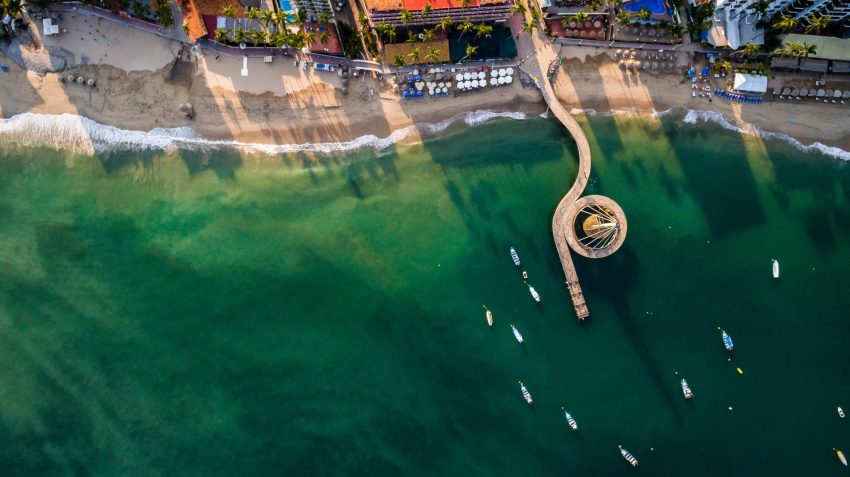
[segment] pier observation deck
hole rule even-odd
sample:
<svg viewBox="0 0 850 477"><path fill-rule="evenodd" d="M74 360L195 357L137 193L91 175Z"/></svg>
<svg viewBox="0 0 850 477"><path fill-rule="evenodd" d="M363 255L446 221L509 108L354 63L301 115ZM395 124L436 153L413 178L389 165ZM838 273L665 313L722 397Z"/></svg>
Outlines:
<svg viewBox="0 0 850 477"><path fill-rule="evenodd" d="M538 86L550 111L566 128L576 142L579 160L579 169L573 184L556 206L552 221L553 238L566 279L566 286L579 321L589 317L589 312L572 258L570 248L586 258L602 258L614 253L624 242L627 231L627 223L624 211L610 198L598 194L580 198L589 180L591 169L591 154L586 135L577 122L556 97L552 81L558 69L558 55L549 39L539 30L530 34L530 44L524 45L525 55L519 68L530 75Z"/></svg>

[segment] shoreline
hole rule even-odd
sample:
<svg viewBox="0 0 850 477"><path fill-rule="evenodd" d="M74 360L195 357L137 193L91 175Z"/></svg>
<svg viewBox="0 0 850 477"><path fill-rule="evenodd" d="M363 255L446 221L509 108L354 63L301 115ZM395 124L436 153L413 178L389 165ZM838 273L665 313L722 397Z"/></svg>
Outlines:
<svg viewBox="0 0 850 477"><path fill-rule="evenodd" d="M24 113L67 116L61 120L60 134L75 134L73 142L80 151L93 152L112 136L118 145L135 142L213 144L240 143L250 149L271 151L314 150L318 152L358 147L417 142L432 134L431 125L476 121L476 115L539 114L547 110L538 89L515 82L511 85L436 99L402 102L390 81L364 76L344 81L337 74L300 69L287 57L278 57L268 65L258 58L249 60L250 77L241 76L242 61L200 48L185 48L181 43L157 37L148 44L139 43L139 33L121 25L68 13L66 21L73 26L73 36L43 38L49 48L61 48L68 73L97 81L95 89L60 81L59 73L42 76L12 64L0 83L0 117L11 118ZM607 50L565 46L561 52L565 58L555 84L556 94L567 109L587 113L655 117L680 108L687 115L718 122L725 127L756 136L783 138L804 150L816 149L847 160L850 149L850 122L841 120L847 111L839 105L769 101L753 107L691 97L689 85L680 75L621 71ZM63 139L32 123L29 127L56 145ZM178 108L181 103L192 103L195 119L186 119ZM4 119L2 135L8 138L13 125ZM159 55L145 55L149 49L157 49ZM122 56L110 56L111 51L123 51Z"/></svg>

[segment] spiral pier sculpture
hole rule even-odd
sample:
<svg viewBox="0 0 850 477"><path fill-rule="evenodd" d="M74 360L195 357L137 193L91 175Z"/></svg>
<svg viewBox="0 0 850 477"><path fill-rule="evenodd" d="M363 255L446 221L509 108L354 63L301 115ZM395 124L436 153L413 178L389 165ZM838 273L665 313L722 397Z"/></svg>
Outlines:
<svg viewBox="0 0 850 477"><path fill-rule="evenodd" d="M591 169L591 156L588 142L584 132L575 120L557 99L551 81L557 70L555 63L557 56L552 45L550 44L538 49L529 59L533 58L538 61L527 62L528 71L534 78L534 73L542 73L540 66L547 56L554 58L549 61L547 80L536 82L550 110L567 129L576 142L579 156L579 169L574 183L557 205L553 216L552 229L554 240L566 279L566 285L579 320L585 320L589 313L572 259L570 249L587 258L602 258L612 254L623 244L627 231L627 222L623 210L612 199L599 195L580 197L587 184Z"/></svg>

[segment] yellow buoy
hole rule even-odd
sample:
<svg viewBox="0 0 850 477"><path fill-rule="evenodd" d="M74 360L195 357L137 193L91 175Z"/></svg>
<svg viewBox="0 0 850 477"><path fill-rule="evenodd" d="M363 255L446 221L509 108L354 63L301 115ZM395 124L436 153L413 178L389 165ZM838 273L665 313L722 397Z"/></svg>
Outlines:
<svg viewBox="0 0 850 477"><path fill-rule="evenodd" d="M742 375L743 374L743 370L739 367L737 369L738 373Z"/></svg>

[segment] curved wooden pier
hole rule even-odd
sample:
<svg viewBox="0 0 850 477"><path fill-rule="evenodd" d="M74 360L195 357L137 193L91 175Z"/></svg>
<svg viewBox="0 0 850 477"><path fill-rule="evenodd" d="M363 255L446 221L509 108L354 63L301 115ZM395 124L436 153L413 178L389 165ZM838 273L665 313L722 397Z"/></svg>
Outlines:
<svg viewBox="0 0 850 477"><path fill-rule="evenodd" d="M578 319L583 320L589 316L589 312L572 259L568 239L574 237L574 232L568 228L573 227L576 210L576 203L586 187L591 171L591 157L589 145L585 134L577 122L558 100L547 71L557 71L552 67L559 58L550 41L538 33L538 35L531 34L534 51L528 54L519 67L534 79L544 98L552 114L565 126L576 142L579 159L579 167L575 181L560 201L555 209L552 221L553 238L565 276L567 289L569 293ZM573 245L579 253L590 258L599 258L612 254L625 240L625 216L618 207L618 219L622 220L622 229L616 244L603 250L589 251L572 239ZM592 196L612 202L612 200L602 196Z"/></svg>

